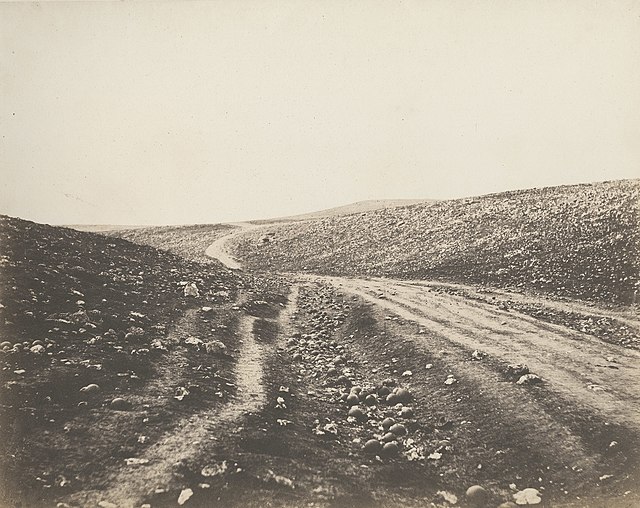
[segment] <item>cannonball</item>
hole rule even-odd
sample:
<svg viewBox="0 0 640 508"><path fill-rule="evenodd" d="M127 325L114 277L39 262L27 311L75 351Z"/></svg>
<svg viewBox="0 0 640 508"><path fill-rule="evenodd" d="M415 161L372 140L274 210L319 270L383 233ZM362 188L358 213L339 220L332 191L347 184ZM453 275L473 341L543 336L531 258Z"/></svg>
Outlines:
<svg viewBox="0 0 640 508"><path fill-rule="evenodd" d="M366 420L367 418L366 414L359 407L355 406L354 406L349 409L348 416L349 416L353 417L359 420Z"/></svg>
<svg viewBox="0 0 640 508"><path fill-rule="evenodd" d="M394 441L397 437L396 435L390 432L387 432L381 439L381 441L385 443L388 442Z"/></svg>
<svg viewBox="0 0 640 508"><path fill-rule="evenodd" d="M382 449L382 444L376 439L369 439L365 444L363 448L364 452L368 454L374 455L378 455Z"/></svg>
<svg viewBox="0 0 640 508"><path fill-rule="evenodd" d="M472 506L482 507L486 506L489 499L489 493L482 486L478 485L473 485L467 489L466 493L466 497Z"/></svg>
<svg viewBox="0 0 640 508"><path fill-rule="evenodd" d="M353 406L358 405L360 401L358 396L354 393L350 393L346 398L346 402L349 406Z"/></svg>
<svg viewBox="0 0 640 508"><path fill-rule="evenodd" d="M411 399L411 395L409 391L404 388L400 388L395 391L395 394L399 402L401 402L405 403L410 401Z"/></svg>
<svg viewBox="0 0 640 508"><path fill-rule="evenodd" d="M387 417L382 421L381 425L383 428L383 429L387 430L393 425L396 423L394 419Z"/></svg>
<svg viewBox="0 0 640 508"><path fill-rule="evenodd" d="M123 398L118 397L113 399L110 404L110 408L117 410L122 410L127 409L129 405L127 401Z"/></svg>
<svg viewBox="0 0 640 508"><path fill-rule="evenodd" d="M391 392L391 391L388 387L384 386L381 386L377 391L378 395L381 397L387 397Z"/></svg>
<svg viewBox="0 0 640 508"><path fill-rule="evenodd" d="M385 457L392 457L396 456L399 452L399 447L397 442L393 441L385 443L381 451L381 455Z"/></svg>
<svg viewBox="0 0 640 508"><path fill-rule="evenodd" d="M378 403L378 399L375 395L371 394L369 395L367 395L364 401L364 403L368 406L374 406Z"/></svg>
<svg viewBox="0 0 640 508"><path fill-rule="evenodd" d="M414 412L412 408L408 407L403 407L400 411L400 416L403 418L411 418L414 416Z"/></svg>
<svg viewBox="0 0 640 508"><path fill-rule="evenodd" d="M405 426L403 424L397 423L396 423L389 428L389 432L390 432L396 435L401 436L407 434L407 430Z"/></svg>

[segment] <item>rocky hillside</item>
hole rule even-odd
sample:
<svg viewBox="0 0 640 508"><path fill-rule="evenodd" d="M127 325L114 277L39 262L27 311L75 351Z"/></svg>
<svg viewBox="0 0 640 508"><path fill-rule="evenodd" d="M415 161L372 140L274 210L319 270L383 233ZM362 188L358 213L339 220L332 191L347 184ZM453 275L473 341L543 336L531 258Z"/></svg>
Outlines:
<svg viewBox="0 0 640 508"><path fill-rule="evenodd" d="M0 216L0 443L0 506L54 506L52 499L89 484L99 484L106 464L123 464L145 447L148 439L174 425L178 415L194 411L200 404L209 407L223 400L229 388L222 379L232 376L233 361L227 357L210 357L204 368L202 353L181 342L184 329L205 338L212 333L211 313L202 315L201 306L231 305L239 282L236 276L215 264L202 265L162 251L123 240ZM232 329L234 322L226 320L218 329ZM193 283L200 294L184 290ZM187 388L191 396L183 400ZM220 312L215 319L226 319ZM228 335L216 337L228 341Z"/></svg>
<svg viewBox="0 0 640 508"><path fill-rule="evenodd" d="M337 275L383 276L411 279L430 279L534 290L604 302L632 303L640 286L639 217L640 179L517 191L391 209L264 228L250 232L236 241L235 250L248 267L276 271L298 271Z"/></svg>

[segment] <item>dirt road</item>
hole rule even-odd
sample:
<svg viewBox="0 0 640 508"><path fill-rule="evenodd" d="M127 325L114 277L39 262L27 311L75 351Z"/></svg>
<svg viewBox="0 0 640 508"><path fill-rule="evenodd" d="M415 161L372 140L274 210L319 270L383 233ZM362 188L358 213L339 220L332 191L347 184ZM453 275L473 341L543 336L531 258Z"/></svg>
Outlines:
<svg viewBox="0 0 640 508"><path fill-rule="evenodd" d="M241 222L228 224L240 228L238 231L222 237L218 239L207 248L205 252L207 256L218 260L227 267L234 270L241 269L241 265L232 255L229 251L228 245L230 240L234 237L248 230L257 228L258 226L248 223Z"/></svg>
<svg viewBox="0 0 640 508"><path fill-rule="evenodd" d="M446 293L435 292L429 282L408 282L388 280L365 280L323 277L323 279L342 289L362 297L389 312L416 323L423 331L422 340L427 346L432 336L473 350L478 349L508 364L523 363L544 380L549 389L610 421L622 424L640 431L640 353L603 342L589 335L541 321L521 313Z"/></svg>

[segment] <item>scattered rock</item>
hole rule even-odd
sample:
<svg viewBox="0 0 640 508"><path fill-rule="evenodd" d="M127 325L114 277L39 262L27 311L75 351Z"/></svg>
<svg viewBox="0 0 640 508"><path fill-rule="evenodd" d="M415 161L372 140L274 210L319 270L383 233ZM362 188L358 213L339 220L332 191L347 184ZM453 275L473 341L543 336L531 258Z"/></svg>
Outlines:
<svg viewBox="0 0 640 508"><path fill-rule="evenodd" d="M192 489L188 488L182 490L179 496L177 501L178 505L182 505L184 504L192 497L193 493Z"/></svg>
<svg viewBox="0 0 640 508"><path fill-rule="evenodd" d="M474 350L472 353L471 358L474 360L479 361L483 359L487 356L487 353L479 351L480 350Z"/></svg>
<svg viewBox="0 0 640 508"><path fill-rule="evenodd" d="M137 458L129 458L125 459L126 466L139 465L145 465L149 463L149 459Z"/></svg>
<svg viewBox="0 0 640 508"><path fill-rule="evenodd" d="M292 480L286 477L280 475L276 475L272 470L268 470L265 479L268 480L273 481L278 484L290 488L294 490L295 486Z"/></svg>
<svg viewBox="0 0 640 508"><path fill-rule="evenodd" d="M228 470L229 466L227 461L223 461L222 463L205 466L201 471L201 475L204 477L213 477L218 476L224 474Z"/></svg>
<svg viewBox="0 0 640 508"><path fill-rule="evenodd" d="M513 495L514 500L517 505L530 505L539 504L542 500L540 494L538 490L533 488L526 488L518 492Z"/></svg>
<svg viewBox="0 0 640 508"><path fill-rule="evenodd" d="M449 504L454 505L458 502L458 499L456 495L447 491L438 491L437 494L439 496L444 500L449 503Z"/></svg>
<svg viewBox="0 0 640 508"><path fill-rule="evenodd" d="M196 298L200 296L199 290L196 284L192 282L184 286L184 296L187 297L196 297Z"/></svg>
<svg viewBox="0 0 640 508"><path fill-rule="evenodd" d="M80 392L87 395L94 396L98 394L101 390L98 384L93 383L80 388Z"/></svg>
<svg viewBox="0 0 640 508"><path fill-rule="evenodd" d="M187 389L187 388L180 386L175 389L174 399L181 401L187 396L191 393Z"/></svg>
<svg viewBox="0 0 640 508"><path fill-rule="evenodd" d="M507 375L514 378L520 378L520 377L530 373L528 366L521 364L511 364L507 366L506 371Z"/></svg>
<svg viewBox="0 0 640 508"><path fill-rule="evenodd" d="M213 340L205 343L205 349L208 354L221 355L226 354L227 348L225 344L218 340Z"/></svg>
<svg viewBox="0 0 640 508"><path fill-rule="evenodd" d="M542 379L538 376L534 374L526 374L522 376L521 376L517 382L516 384L520 385L527 384L538 384L542 382Z"/></svg>

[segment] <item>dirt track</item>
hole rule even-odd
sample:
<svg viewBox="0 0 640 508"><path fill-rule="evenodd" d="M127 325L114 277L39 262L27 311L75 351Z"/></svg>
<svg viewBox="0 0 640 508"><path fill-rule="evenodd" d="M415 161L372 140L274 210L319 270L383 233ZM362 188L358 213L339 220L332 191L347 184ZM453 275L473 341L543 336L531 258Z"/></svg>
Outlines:
<svg viewBox="0 0 640 508"><path fill-rule="evenodd" d="M524 363L545 381L549 389L577 405L592 411L607 420L640 430L640 353L603 342L591 336L559 326L543 322L523 314L445 293L435 293L427 282L415 283L387 280L364 280L326 277L321 279L372 302L390 312L415 323L424 330L423 341L427 344L432 336L475 350L480 350L508 364Z"/></svg>
<svg viewBox="0 0 640 508"><path fill-rule="evenodd" d="M241 267L240 263L233 257L229 251L228 246L229 241L234 237L240 234L247 229L253 229L257 227L249 223L232 223L231 226L238 226L240 230L220 238L215 241L206 249L205 254L207 256L218 260L227 267L234 270L240 269Z"/></svg>

